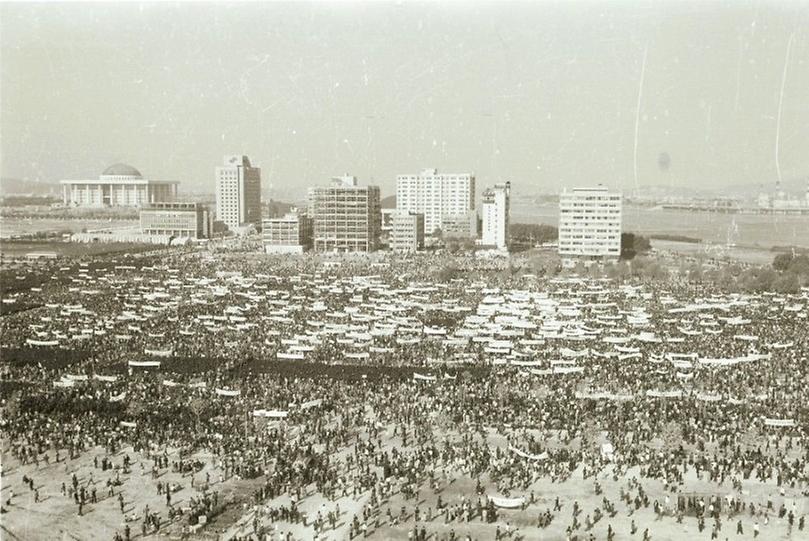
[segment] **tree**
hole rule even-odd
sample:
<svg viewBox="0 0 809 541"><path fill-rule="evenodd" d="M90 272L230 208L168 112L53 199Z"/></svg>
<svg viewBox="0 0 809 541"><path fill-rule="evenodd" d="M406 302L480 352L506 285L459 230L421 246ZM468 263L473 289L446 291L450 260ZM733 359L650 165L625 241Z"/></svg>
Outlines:
<svg viewBox="0 0 809 541"><path fill-rule="evenodd" d="M436 277L439 281L444 282L448 282L453 279L457 277L458 273L458 269L453 266L448 265L438 269Z"/></svg>
<svg viewBox="0 0 809 541"><path fill-rule="evenodd" d="M620 258L626 260L632 260L635 256L637 252L634 247L635 241L635 235L632 233L621 233L621 249Z"/></svg>
<svg viewBox="0 0 809 541"><path fill-rule="evenodd" d="M793 255L790 253L783 253L776 256L773 261L772 265L775 270L781 272L786 271L789 267L793 260Z"/></svg>
<svg viewBox="0 0 809 541"><path fill-rule="evenodd" d="M646 253L651 249L651 244L649 238L629 232L621 234L621 259L630 260L634 258L637 254Z"/></svg>

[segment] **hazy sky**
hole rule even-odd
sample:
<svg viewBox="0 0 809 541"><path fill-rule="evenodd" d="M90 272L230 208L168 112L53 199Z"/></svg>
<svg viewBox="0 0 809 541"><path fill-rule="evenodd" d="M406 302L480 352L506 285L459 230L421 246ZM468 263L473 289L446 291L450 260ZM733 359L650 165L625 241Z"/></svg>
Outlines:
<svg viewBox="0 0 809 541"><path fill-rule="evenodd" d="M778 113L781 100L780 167L784 181L809 175L809 1L731 2L396 3L14 4L0 4L2 176L55 181L64 178L95 178L107 164L120 161L132 164L149 177L181 180L181 189L213 191L214 169L226 154L244 153L263 169L263 184L277 198L300 197L309 185L325 183L330 176L347 173L380 185L385 196L394 192L395 175L433 167L450 172L476 172L479 186L511 179L518 194L600 182L628 190L635 186L635 136L639 83L643 72L637 151L637 180L640 185L715 186L739 183L775 183ZM670 157L669 168L660 166L662 152Z"/></svg>

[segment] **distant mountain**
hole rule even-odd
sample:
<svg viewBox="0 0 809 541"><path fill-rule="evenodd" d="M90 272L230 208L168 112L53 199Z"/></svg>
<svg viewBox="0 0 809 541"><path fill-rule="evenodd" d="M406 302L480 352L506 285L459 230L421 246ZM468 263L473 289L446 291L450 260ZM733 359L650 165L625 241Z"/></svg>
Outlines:
<svg viewBox="0 0 809 541"><path fill-rule="evenodd" d="M380 200L381 208L386 209L396 209L396 196L394 195L385 197Z"/></svg>
<svg viewBox="0 0 809 541"><path fill-rule="evenodd" d="M24 180L20 179L4 177L0 179L0 194L5 196L12 195L33 195L37 196L52 195L61 195L62 190L60 184L54 183Z"/></svg>

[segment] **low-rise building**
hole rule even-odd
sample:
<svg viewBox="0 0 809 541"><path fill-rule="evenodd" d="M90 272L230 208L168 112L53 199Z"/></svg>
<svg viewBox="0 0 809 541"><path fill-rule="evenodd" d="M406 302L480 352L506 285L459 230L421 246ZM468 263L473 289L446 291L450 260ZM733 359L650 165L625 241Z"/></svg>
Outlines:
<svg viewBox="0 0 809 541"><path fill-rule="evenodd" d="M197 239L210 238L212 231L212 222L208 207L200 203L182 202L157 202L141 208L140 213L140 232L147 235L161 235Z"/></svg>
<svg viewBox="0 0 809 541"><path fill-rule="evenodd" d="M455 214L443 216L441 223L441 230L443 238L470 238L475 239L478 235L478 216L476 211L470 211L463 214Z"/></svg>
<svg viewBox="0 0 809 541"><path fill-rule="evenodd" d="M420 213L406 212L398 212L392 215L392 227L390 239L390 250L396 252L416 252L424 249L424 241L425 237L424 224L424 215Z"/></svg>
<svg viewBox="0 0 809 541"><path fill-rule="evenodd" d="M313 240L313 221L303 212L294 209L282 217L263 220L262 234L265 253L302 253L311 249Z"/></svg>

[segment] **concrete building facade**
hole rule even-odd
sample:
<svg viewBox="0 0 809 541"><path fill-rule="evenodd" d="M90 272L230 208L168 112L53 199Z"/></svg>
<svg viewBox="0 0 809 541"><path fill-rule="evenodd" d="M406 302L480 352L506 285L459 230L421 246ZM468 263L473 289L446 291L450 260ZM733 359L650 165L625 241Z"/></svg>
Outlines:
<svg viewBox="0 0 809 541"><path fill-rule="evenodd" d="M322 252L370 252L378 249L381 226L380 191L378 186L358 186L356 177L346 175L333 179L331 185L324 187L313 187L308 190L309 215L314 221L314 250Z"/></svg>
<svg viewBox="0 0 809 541"><path fill-rule="evenodd" d="M464 214L454 215L447 215L442 217L441 228L443 238L469 238L476 239L479 231L478 216L477 211L470 211Z"/></svg>
<svg viewBox="0 0 809 541"><path fill-rule="evenodd" d="M139 207L153 203L173 201L176 197L179 181L162 181L143 178L140 172L130 165L120 163L109 166L97 179L79 180L60 180L63 191L63 202L65 206L82 207Z"/></svg>
<svg viewBox="0 0 809 541"><path fill-rule="evenodd" d="M465 215L474 209L475 178L474 174L439 174L436 169L427 169L416 175L397 175L397 186L396 201L397 211L421 213L424 217L426 235L433 235L441 226L443 217L451 215Z"/></svg>
<svg viewBox="0 0 809 541"><path fill-rule="evenodd" d="M392 215L392 227L390 239L390 250L394 252L405 253L423 250L425 237L424 228L424 218L423 214L408 212L398 212Z"/></svg>
<svg viewBox="0 0 809 541"><path fill-rule="evenodd" d="M617 192L610 192L607 187L599 186L592 188L577 188L570 191L564 191L560 196L559 237L558 248L560 256L568 258L581 258L593 260L615 259L619 258L621 251L622 215L622 195Z"/></svg>
<svg viewBox="0 0 809 541"><path fill-rule="evenodd" d="M140 225L141 233L149 235L164 235L174 237L182 237L196 239L211 238L212 224L208 208L204 205L199 203L175 202L168 203L156 203L140 208Z"/></svg>
<svg viewBox="0 0 809 541"><path fill-rule="evenodd" d="M216 168L216 195L217 219L233 230L244 224L252 224L258 229L261 225L261 168L251 166L248 156L238 155L224 157L224 165Z"/></svg>
<svg viewBox="0 0 809 541"><path fill-rule="evenodd" d="M303 212L294 209L282 217L263 220L262 229L262 235L265 253L302 253L311 249L313 241L313 220Z"/></svg>
<svg viewBox="0 0 809 541"><path fill-rule="evenodd" d="M487 189L483 193L481 206L482 222L482 229L481 244L485 246L493 246L500 250L507 250L510 220L510 181Z"/></svg>

